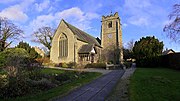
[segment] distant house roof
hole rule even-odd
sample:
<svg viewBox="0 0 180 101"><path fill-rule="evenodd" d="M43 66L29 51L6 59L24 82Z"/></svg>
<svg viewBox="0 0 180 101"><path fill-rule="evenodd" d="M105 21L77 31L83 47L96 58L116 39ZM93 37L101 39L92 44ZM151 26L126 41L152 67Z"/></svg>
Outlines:
<svg viewBox="0 0 180 101"><path fill-rule="evenodd" d="M170 53L175 53L175 51L171 49L167 50L166 50L161 54L163 55L172 54Z"/></svg>
<svg viewBox="0 0 180 101"><path fill-rule="evenodd" d="M81 54L86 54L87 52L87 54L92 52L93 48L94 50L94 45L90 44L88 44L81 46L81 47L78 53Z"/></svg>
<svg viewBox="0 0 180 101"><path fill-rule="evenodd" d="M92 36L81 30L70 24L63 20L65 23L74 34L77 35L77 39L88 43L91 44L95 44L97 46L101 47L100 43L96 40L97 39Z"/></svg>

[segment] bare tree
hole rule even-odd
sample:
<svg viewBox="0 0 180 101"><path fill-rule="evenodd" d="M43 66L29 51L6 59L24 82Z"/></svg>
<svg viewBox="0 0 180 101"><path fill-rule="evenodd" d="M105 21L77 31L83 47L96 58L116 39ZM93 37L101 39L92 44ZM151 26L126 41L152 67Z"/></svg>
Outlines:
<svg viewBox="0 0 180 101"><path fill-rule="evenodd" d="M167 37L168 37L174 41L174 42L178 42L179 44L180 40L180 4L176 4L173 6L173 10L169 15L169 19L171 22L169 24L165 25L164 29L162 30L167 33Z"/></svg>
<svg viewBox="0 0 180 101"><path fill-rule="evenodd" d="M18 39L22 36L23 32L21 29L20 29L9 20L6 18L4 18L0 17L0 51L2 51L8 47L13 41L13 40ZM9 42L7 42L7 40L12 40Z"/></svg>
<svg viewBox="0 0 180 101"><path fill-rule="evenodd" d="M131 40L127 43L127 47L130 52L132 52L134 45L134 40L133 39Z"/></svg>
<svg viewBox="0 0 180 101"><path fill-rule="evenodd" d="M54 33L54 29L53 29L50 27L43 27L41 28L40 28L36 31L33 33L34 38L33 36L33 41L36 42L41 43L43 45L49 50L51 49L51 46Z"/></svg>

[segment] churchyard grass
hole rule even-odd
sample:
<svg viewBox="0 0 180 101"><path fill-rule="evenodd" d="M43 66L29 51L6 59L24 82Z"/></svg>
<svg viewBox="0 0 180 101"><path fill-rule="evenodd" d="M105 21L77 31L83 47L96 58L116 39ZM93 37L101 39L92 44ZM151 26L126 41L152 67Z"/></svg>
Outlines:
<svg viewBox="0 0 180 101"><path fill-rule="evenodd" d="M130 101L180 101L180 71L173 70L164 68L137 68L132 77L131 75L130 82L130 89L129 87L130 95Z"/></svg>

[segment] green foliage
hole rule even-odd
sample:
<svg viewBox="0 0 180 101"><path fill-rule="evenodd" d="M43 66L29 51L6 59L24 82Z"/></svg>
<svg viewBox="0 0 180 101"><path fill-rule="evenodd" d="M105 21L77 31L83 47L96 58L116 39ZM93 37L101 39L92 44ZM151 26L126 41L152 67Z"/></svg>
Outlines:
<svg viewBox="0 0 180 101"><path fill-rule="evenodd" d="M173 54L163 55L159 57L160 59L160 63L161 61L160 65L167 68L175 69L180 70L180 61L179 63L180 59L180 53L175 53Z"/></svg>
<svg viewBox="0 0 180 101"><path fill-rule="evenodd" d="M90 63L92 64L88 64L84 67L87 68L99 68L106 69L106 64L104 63Z"/></svg>
<svg viewBox="0 0 180 101"><path fill-rule="evenodd" d="M20 42L19 43L16 47L18 48L22 48L25 49L29 54L31 59L32 58L33 59L41 57L35 50L35 49L31 47L28 43L22 41Z"/></svg>
<svg viewBox="0 0 180 101"><path fill-rule="evenodd" d="M147 66L153 64L151 61L155 59L152 58L156 58L156 57L161 55L162 53L163 47L163 45L164 47L163 42L161 42L153 36L154 37L147 36L149 37L144 37L146 38L142 37L139 41L136 41L134 46L133 48L133 52L137 62L137 65L142 66Z"/></svg>
<svg viewBox="0 0 180 101"><path fill-rule="evenodd" d="M68 67L73 68L77 67L77 66L76 62L69 62L68 65Z"/></svg>
<svg viewBox="0 0 180 101"><path fill-rule="evenodd" d="M24 101L25 99L28 100L35 100L39 99L48 100L53 97L58 96L64 93L66 93L73 88L74 88L90 81L100 75L100 73L90 73L71 71L64 71L57 69L49 69L51 68L45 69L37 69L37 68L32 71L25 71L15 77L8 78L10 79L9 83L5 86L1 88L0 89L0 100L13 100ZM43 93L44 97L42 97L41 93L42 95ZM41 97L36 97L39 96L40 96L41 94ZM62 89L66 89L65 91ZM70 85L72 86L67 86Z"/></svg>
<svg viewBox="0 0 180 101"><path fill-rule="evenodd" d="M133 52L132 52L128 49L123 48L123 59L126 59L124 60L128 59L133 58Z"/></svg>
<svg viewBox="0 0 180 101"><path fill-rule="evenodd" d="M68 68L69 67L67 63L63 62L63 63L56 64L55 66L57 67Z"/></svg>
<svg viewBox="0 0 180 101"><path fill-rule="evenodd" d="M64 68L68 68L68 64L66 63L62 63L62 67Z"/></svg>
<svg viewBox="0 0 180 101"><path fill-rule="evenodd" d="M33 100L40 101L52 100L56 99L57 95L59 97L65 96L63 95L67 94L71 91L72 91L78 87L79 87L86 84L100 76L101 76L101 73L91 72L86 72L88 73L83 73L83 75L79 77L79 78L63 84L64 85L60 85L54 88L50 89L46 91L40 92L39 93L35 92L32 93L38 93L36 94L25 96L19 97L15 99L9 99L7 100L20 101L35 101Z"/></svg>
<svg viewBox="0 0 180 101"><path fill-rule="evenodd" d="M4 62L5 60L4 65L5 66L13 66L18 67L22 66L28 62L29 60L29 55L26 50L25 50L21 48L10 48L12 49L8 49L0 53L2 57L3 55L4 57ZM3 62L2 60L1 62Z"/></svg>
<svg viewBox="0 0 180 101"><path fill-rule="evenodd" d="M132 62L126 62L126 60L123 64L127 67L125 68L130 68L132 64Z"/></svg>
<svg viewBox="0 0 180 101"><path fill-rule="evenodd" d="M29 85L29 81L28 83L27 80L24 76L26 75L21 75L23 74L19 75L15 77L10 77L8 80L8 84L7 84L3 87L0 89L0 97L8 98L11 97L15 97L19 96L26 95L30 89Z"/></svg>
<svg viewBox="0 0 180 101"><path fill-rule="evenodd" d="M130 101L180 101L180 79L180 75L179 71L169 69L159 68L137 68L133 76L131 76L129 89L130 91Z"/></svg>
<svg viewBox="0 0 180 101"><path fill-rule="evenodd" d="M5 53L4 55L1 51L0 53L0 70L5 64Z"/></svg>

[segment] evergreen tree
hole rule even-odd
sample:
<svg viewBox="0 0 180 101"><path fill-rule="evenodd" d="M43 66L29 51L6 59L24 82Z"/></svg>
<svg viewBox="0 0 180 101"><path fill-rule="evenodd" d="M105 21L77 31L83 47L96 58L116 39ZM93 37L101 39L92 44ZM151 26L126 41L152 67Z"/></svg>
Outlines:
<svg viewBox="0 0 180 101"><path fill-rule="evenodd" d="M136 41L133 48L133 52L135 57L137 61L140 65L147 65L151 64L151 62L157 59L156 57L160 56L162 53L164 44L162 43L164 42L161 42L153 36L154 37L148 36L144 38L143 36L139 41Z"/></svg>
<svg viewBox="0 0 180 101"><path fill-rule="evenodd" d="M40 55L36 52L34 48L33 48L27 43L22 41L20 42L19 43L16 47L17 48L23 48L24 49L29 53L30 57L34 59L40 57Z"/></svg>

